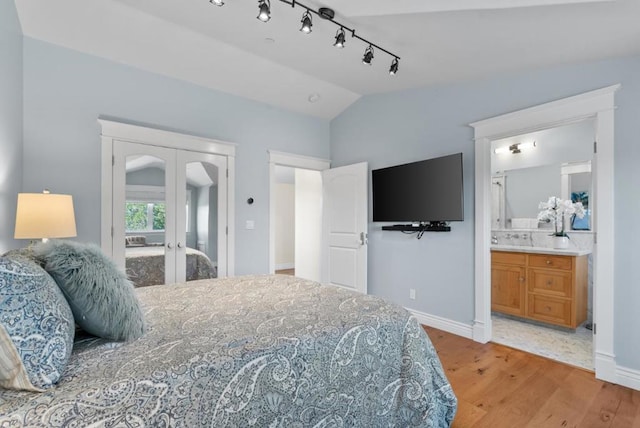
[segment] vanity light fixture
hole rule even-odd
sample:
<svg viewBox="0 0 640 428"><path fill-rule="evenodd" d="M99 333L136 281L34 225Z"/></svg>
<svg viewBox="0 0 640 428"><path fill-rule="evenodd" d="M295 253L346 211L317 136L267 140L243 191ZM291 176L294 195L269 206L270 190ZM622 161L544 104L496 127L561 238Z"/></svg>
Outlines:
<svg viewBox="0 0 640 428"><path fill-rule="evenodd" d="M256 18L263 22L268 22L270 19L270 1L268 0L259 0L259 14Z"/></svg>
<svg viewBox="0 0 640 428"><path fill-rule="evenodd" d="M306 34L311 33L312 23L312 14L317 15L324 20L329 21L341 28L336 32L334 47L343 48L346 40L346 32L351 33L351 37L359 40L368 45L363 58L363 63L370 65L373 58L373 47L389 55L394 58L390 70L390 75L396 75L398 68L399 56L383 48L356 34L356 30L348 27L334 19L335 13L333 9L325 7L321 7L317 10L303 4L296 0L281 0L279 1L289 5L293 8L297 6L307 9L301 18L302 26L299 30ZM270 0L258 0L259 12L257 19L263 22L268 22L271 17ZM210 3L219 6L224 6L224 0L209 0Z"/></svg>
<svg viewBox="0 0 640 428"><path fill-rule="evenodd" d="M535 141L531 142L510 144L509 146L505 146L495 149L494 152L496 154L505 154L510 152L512 154L518 154L525 150L529 150L537 147Z"/></svg>

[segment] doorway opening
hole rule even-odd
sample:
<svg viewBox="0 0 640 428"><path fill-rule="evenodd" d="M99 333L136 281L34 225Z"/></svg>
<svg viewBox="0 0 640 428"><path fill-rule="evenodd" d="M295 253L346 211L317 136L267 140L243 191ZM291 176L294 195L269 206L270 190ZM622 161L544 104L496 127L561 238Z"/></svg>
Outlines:
<svg viewBox="0 0 640 428"><path fill-rule="evenodd" d="M473 328L473 340L485 343L492 339L491 298L491 141L541 130L590 118L594 119L597 148L593 163L593 205L595 214L591 219L595 236L593 248L593 273L595 294L593 300L595 372L597 378L616 383L618 378L614 352L614 294L613 290L614 278L614 220L613 203L614 185L613 181L614 117L615 109L614 96L620 85L619 84L473 123L475 144L475 305L475 316Z"/></svg>
<svg viewBox="0 0 640 428"><path fill-rule="evenodd" d="M316 281L321 281L322 210L322 182L321 171L329 168L330 162L326 160L278 152L270 150L270 273L287 273Z"/></svg>
<svg viewBox="0 0 640 428"><path fill-rule="evenodd" d="M320 171L276 165L275 170L275 185L273 190L275 205L275 273L294 275L304 278L319 281L321 276L320 253L322 242L322 179Z"/></svg>
<svg viewBox="0 0 640 428"><path fill-rule="evenodd" d="M593 252L594 236L590 219L594 215L592 175L593 143L596 139L593 118L578 122L491 141L491 301L492 341L589 370L594 371L593 340ZM548 202L550 197L562 200L560 210L567 209L567 213L550 219L540 207ZM565 231L568 237L567 248L557 249L552 235L558 230Z"/></svg>

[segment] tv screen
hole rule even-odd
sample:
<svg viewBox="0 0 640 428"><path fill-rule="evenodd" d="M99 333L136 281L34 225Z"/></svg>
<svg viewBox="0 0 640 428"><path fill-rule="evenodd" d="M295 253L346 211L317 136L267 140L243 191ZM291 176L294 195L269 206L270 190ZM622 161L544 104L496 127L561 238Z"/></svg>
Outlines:
<svg viewBox="0 0 640 428"><path fill-rule="evenodd" d="M373 205L373 222L390 222L394 221L413 222L463 221L463 183L462 152L442 157L379 169L372 171Z"/></svg>

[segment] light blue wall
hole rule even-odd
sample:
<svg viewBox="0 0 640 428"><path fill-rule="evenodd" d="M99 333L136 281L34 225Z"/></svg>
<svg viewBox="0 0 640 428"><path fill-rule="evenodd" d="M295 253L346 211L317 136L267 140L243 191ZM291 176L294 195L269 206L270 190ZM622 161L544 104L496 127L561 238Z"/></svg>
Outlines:
<svg viewBox="0 0 640 428"><path fill-rule="evenodd" d="M329 153L329 121L292 113L270 106L140 70L25 37L24 44L24 162L23 177L25 190L39 191L45 186L57 192L68 192L74 195L79 240L100 242L100 230L100 129L97 122L98 115L136 123L141 123L236 143L236 274L268 272L268 149L326 158ZM255 230L243 229L246 220L255 220ZM245 201L252 196L256 202L249 206Z"/></svg>
<svg viewBox="0 0 640 428"><path fill-rule="evenodd" d="M640 56L503 76L488 80L369 96L359 100L331 123L331 157L335 166L368 160L371 169L463 151L464 156L465 222L452 224L453 231L449 233L427 233L420 241L396 232L381 232L379 223L369 223L369 289L375 294L386 297L411 308L471 325L474 315L474 226L474 161L473 132L468 123L618 83L623 87L616 95L615 196L615 350L619 365L640 370L640 317L637 309L640 302L640 271L635 265L639 258L640 223L637 219L640 212L640 145L638 141L638 120L640 116ZM416 300L409 300L409 288L417 289Z"/></svg>
<svg viewBox="0 0 640 428"><path fill-rule="evenodd" d="M13 240L17 194L21 188L22 146L22 75L23 71L22 60L22 33L14 1L0 1L0 226L0 254L7 250L20 246L24 243Z"/></svg>

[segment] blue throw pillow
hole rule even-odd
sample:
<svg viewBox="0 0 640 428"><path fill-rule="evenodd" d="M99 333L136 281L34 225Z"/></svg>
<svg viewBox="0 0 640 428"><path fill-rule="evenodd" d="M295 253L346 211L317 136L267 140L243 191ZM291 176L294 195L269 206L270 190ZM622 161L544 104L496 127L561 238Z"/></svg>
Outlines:
<svg viewBox="0 0 640 428"><path fill-rule="evenodd" d="M121 341L133 340L143 335L145 329L144 316L132 284L114 262L103 253L99 247L93 244L86 244L70 241L53 240L38 245L33 249L36 256L43 260L46 271L53 277L67 299L77 323L82 329L93 335L107 339Z"/></svg>
<svg viewBox="0 0 640 428"><path fill-rule="evenodd" d="M41 391L55 384L60 378L69 360L72 351L75 328L72 312L67 302L53 279L37 264L25 257L20 256L13 258L2 256L0 260L0 386L11 389Z"/></svg>

